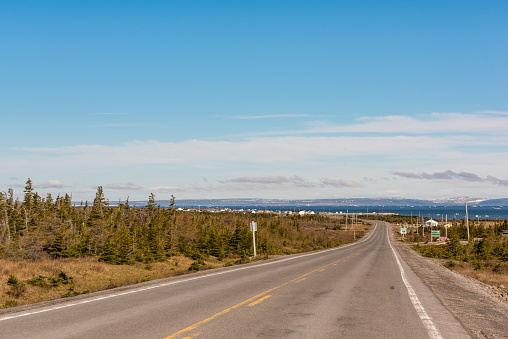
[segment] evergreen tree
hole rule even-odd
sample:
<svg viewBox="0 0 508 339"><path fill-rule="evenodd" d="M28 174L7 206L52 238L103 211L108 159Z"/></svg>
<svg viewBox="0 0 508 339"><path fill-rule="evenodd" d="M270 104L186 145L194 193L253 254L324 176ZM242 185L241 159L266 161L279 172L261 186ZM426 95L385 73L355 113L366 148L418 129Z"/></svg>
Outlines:
<svg viewBox="0 0 508 339"><path fill-rule="evenodd" d="M103 210L106 205L102 186L98 186L95 198L93 204L92 209L90 214L90 218L94 219L98 219L103 217Z"/></svg>
<svg viewBox="0 0 508 339"><path fill-rule="evenodd" d="M112 237L107 237L105 241L103 250L100 256L99 255L99 260L107 263L114 264L121 264L123 260L118 256Z"/></svg>
<svg viewBox="0 0 508 339"><path fill-rule="evenodd" d="M32 182L30 178L27 179L24 191L24 198L23 203L24 207L28 210L28 214L30 214L30 212L33 202L33 191Z"/></svg>
<svg viewBox="0 0 508 339"><path fill-rule="evenodd" d="M63 257L66 255L64 254L65 248L64 240L65 234L65 227L62 226L57 236L53 241L48 249L49 254L53 256L54 257Z"/></svg>
<svg viewBox="0 0 508 339"><path fill-rule="evenodd" d="M153 210L156 206L155 197L153 193L151 193L149 197L148 204L146 206L149 210Z"/></svg>

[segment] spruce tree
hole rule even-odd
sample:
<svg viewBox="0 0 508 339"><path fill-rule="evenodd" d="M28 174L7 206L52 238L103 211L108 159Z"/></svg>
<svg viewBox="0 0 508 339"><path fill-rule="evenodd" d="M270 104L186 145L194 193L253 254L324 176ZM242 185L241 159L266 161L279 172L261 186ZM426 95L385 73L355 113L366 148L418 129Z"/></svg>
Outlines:
<svg viewBox="0 0 508 339"><path fill-rule="evenodd" d="M63 257L65 256L64 252L65 248L64 243L65 231L65 227L62 226L59 233L53 241L48 249L49 254L53 256L54 257Z"/></svg>
<svg viewBox="0 0 508 339"><path fill-rule="evenodd" d="M29 214L32 206L33 200L33 191L32 182L30 178L27 179L24 191L24 197L23 204L24 206L27 210Z"/></svg>

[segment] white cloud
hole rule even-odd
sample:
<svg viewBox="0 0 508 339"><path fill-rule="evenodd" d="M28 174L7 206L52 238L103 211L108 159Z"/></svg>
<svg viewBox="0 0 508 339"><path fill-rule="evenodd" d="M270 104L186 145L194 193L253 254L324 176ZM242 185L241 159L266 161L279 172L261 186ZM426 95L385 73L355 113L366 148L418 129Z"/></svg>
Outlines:
<svg viewBox="0 0 508 339"><path fill-rule="evenodd" d="M321 179L321 184L325 186L340 187L361 187L361 185L355 181L342 179L338 180L332 179Z"/></svg>
<svg viewBox="0 0 508 339"><path fill-rule="evenodd" d="M125 183L121 184L109 184L103 185L104 190L105 189L122 190L138 190L143 189L143 187L133 183Z"/></svg>
<svg viewBox="0 0 508 339"><path fill-rule="evenodd" d="M248 120L251 119L264 119L285 118L294 118L307 117L311 117L311 115L303 114L275 114L271 115L242 115L231 117L229 118L232 119Z"/></svg>
<svg viewBox="0 0 508 339"><path fill-rule="evenodd" d="M133 127L148 126L148 124L134 123L113 123L109 124L106 124L96 125L96 127Z"/></svg>
<svg viewBox="0 0 508 339"><path fill-rule="evenodd" d="M245 183L266 184L281 184L289 182L290 180L289 178L281 176L278 176L274 177L243 177L220 181L219 182L225 183L229 182L236 183Z"/></svg>
<svg viewBox="0 0 508 339"><path fill-rule="evenodd" d="M492 114L504 115L508 115L508 112L504 111L487 110L483 110L485 111L478 111L474 113Z"/></svg>
<svg viewBox="0 0 508 339"><path fill-rule="evenodd" d="M91 114L98 115L129 115L129 113L93 113Z"/></svg>
<svg viewBox="0 0 508 339"><path fill-rule="evenodd" d="M489 111L485 112L477 112L469 114L459 113L435 113L416 116L404 116L400 115L386 116L363 117L358 119L355 123L338 124L327 121L321 121L315 122L311 128L304 130L278 131L264 133L270 135L281 135L288 134L292 135L303 134L359 133L408 134L469 133L477 134L482 133L498 133L505 134L508 124L508 116L502 112L496 112Z"/></svg>
<svg viewBox="0 0 508 339"><path fill-rule="evenodd" d="M79 145L63 147L28 147L11 149L8 156L3 156L1 172L7 178L13 174L23 178L19 168L37 168L40 173L57 173L75 181L68 173L80 173L83 179L82 187L88 187L91 183L103 181L106 174L121 183L105 185L105 188L116 190L134 190L143 197L149 192L192 194L201 196L217 191L224 196L231 192L250 194L265 192L284 192L287 196L321 194L333 195L340 191L367 193L388 192L391 188L388 180L380 180L397 170L398 177L433 179L448 175L447 183L456 185L457 191L471 189L470 183L483 188L506 186L503 169L508 167L508 117L500 113L477 112L472 114L450 113L434 113L416 117L392 116L365 118L349 124L335 125L322 121L303 131L288 131L228 140L185 140L177 142L164 142L155 140L135 141L113 146L105 145ZM132 174L121 175L132 170L151 175L142 177L137 184L129 183ZM415 181L414 193L423 190L435 192L429 179L425 186ZM363 185L365 177L372 178L368 185ZM443 169L463 169L449 173ZM296 172L301 175L279 175Z"/></svg>
<svg viewBox="0 0 508 339"><path fill-rule="evenodd" d="M55 188L59 188L70 187L65 185L64 184L57 180L49 180L47 181L42 183L34 184L33 185L34 188L40 188L44 189Z"/></svg>
<svg viewBox="0 0 508 339"><path fill-rule="evenodd" d="M239 141L219 141L189 140L181 142L139 141L131 142L116 146L90 145L83 145L55 148L18 148L19 156L3 162L5 170L32 167L67 170L87 170L102 171L106 169L123 168L137 166L163 165L169 168L184 168L205 169L232 168L249 164L270 168L274 166L293 167L319 166L321 162L341 163L346 159L355 159L369 167L370 158L376 158L376 166L394 166L396 161L397 168L419 167L423 169L433 163L441 162L441 167L453 165L460 166L478 166L494 168L508 167L508 136L459 136L455 135L425 136L386 136L310 136L262 137ZM474 162L468 147L474 148L480 145L484 148L506 146L507 152L492 152L484 151L474 155ZM494 176L499 173L489 172Z"/></svg>
<svg viewBox="0 0 508 339"><path fill-rule="evenodd" d="M443 172L429 173L424 172L420 173L402 172L393 172L394 175L410 179L442 180L455 180L453 179L469 182L485 182L492 183L498 185L508 186L508 180L499 179L493 176L489 175L485 178L483 178L476 174L462 171L460 172L456 172L449 170Z"/></svg>
<svg viewBox="0 0 508 339"><path fill-rule="evenodd" d="M157 187L152 187L147 190L151 192L168 193L181 192L187 190L183 188L175 186L155 186Z"/></svg>
<svg viewBox="0 0 508 339"><path fill-rule="evenodd" d="M352 188L357 187L361 187L361 185L351 180L339 179L341 180L324 178L317 180L310 180L296 175L287 177L283 176L248 177L242 177L219 181L221 183L238 183L243 184L268 185L293 185L297 187L312 188L335 187L348 187Z"/></svg>

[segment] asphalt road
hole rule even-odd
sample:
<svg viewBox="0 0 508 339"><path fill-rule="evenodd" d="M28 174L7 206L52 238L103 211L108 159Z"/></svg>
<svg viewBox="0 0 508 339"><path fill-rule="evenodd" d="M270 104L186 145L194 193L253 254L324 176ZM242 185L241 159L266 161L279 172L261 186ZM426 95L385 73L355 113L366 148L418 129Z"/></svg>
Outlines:
<svg viewBox="0 0 508 339"><path fill-rule="evenodd" d="M378 222L373 232L359 242L332 249L292 256L251 264L172 278L141 286L113 290L99 295L92 295L25 311L0 315L0 338L258 338L469 338L468 333L403 261L390 244L386 223Z"/></svg>

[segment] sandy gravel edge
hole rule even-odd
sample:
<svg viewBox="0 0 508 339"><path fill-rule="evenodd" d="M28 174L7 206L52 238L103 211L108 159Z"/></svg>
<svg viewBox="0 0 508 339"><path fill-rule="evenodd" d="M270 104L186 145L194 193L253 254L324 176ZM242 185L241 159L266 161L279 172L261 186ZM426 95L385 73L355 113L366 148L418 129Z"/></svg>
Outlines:
<svg viewBox="0 0 508 339"><path fill-rule="evenodd" d="M420 277L426 286L430 288L441 302L462 324L475 338L508 338L508 305L495 296L496 289L473 279L442 267L431 259L423 257L412 249L408 245L393 241L397 251L418 277Z"/></svg>

